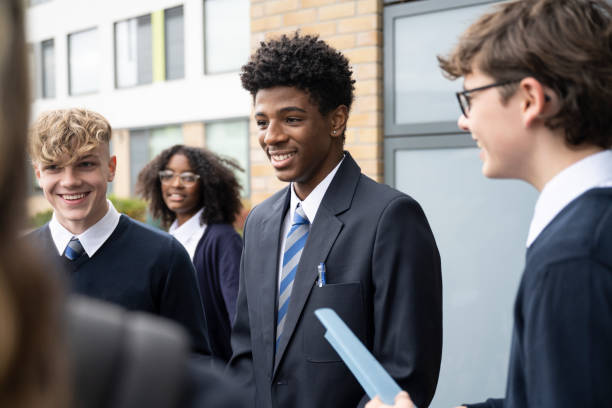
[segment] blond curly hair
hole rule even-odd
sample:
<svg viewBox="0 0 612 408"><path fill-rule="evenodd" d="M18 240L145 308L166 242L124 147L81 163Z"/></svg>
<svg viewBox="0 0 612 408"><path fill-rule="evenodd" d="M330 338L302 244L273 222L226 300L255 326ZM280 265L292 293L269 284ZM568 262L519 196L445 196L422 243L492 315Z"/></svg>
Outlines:
<svg viewBox="0 0 612 408"><path fill-rule="evenodd" d="M71 164L102 144L109 144L111 137L112 130L108 121L100 114L89 110L77 108L47 111L40 115L30 129L29 140L29 152L33 162L37 164L61 163L67 165Z"/></svg>

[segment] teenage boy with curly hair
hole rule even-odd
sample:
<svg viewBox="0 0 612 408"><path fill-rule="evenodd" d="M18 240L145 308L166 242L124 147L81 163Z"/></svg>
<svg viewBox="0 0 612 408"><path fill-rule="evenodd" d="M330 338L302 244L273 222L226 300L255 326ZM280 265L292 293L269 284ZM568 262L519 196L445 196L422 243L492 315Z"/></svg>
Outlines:
<svg viewBox="0 0 612 408"><path fill-rule="evenodd" d="M194 352L209 355L210 351L206 322L193 266L187 252L177 240L165 233L138 222L118 212L106 197L107 183L113 180L116 166L116 157L109 154L111 127L107 120L99 114L85 109L67 109L46 112L40 115L30 130L29 150L40 187L54 211L50 222L29 234L28 238L67 271L73 292L118 304L130 310L144 311L174 320L183 325L191 333Z"/></svg>
<svg viewBox="0 0 612 408"><path fill-rule="evenodd" d="M410 391L421 406L429 405L435 391L440 364L442 340L440 257L430 228L420 205L409 196L366 177L348 152L343 150L347 122L353 98L354 82L347 58L316 37L295 34L261 44L241 72L242 86L253 95L259 142L279 179L291 183L252 210L246 221L236 320L232 332L233 356L228 366L239 375L238 381L249 389L257 407L362 407L367 400L363 390L336 353L323 337L324 329L313 313L317 308L330 307L340 315L399 383ZM325 283L319 278L318 265L325 267Z"/></svg>
<svg viewBox="0 0 612 408"><path fill-rule="evenodd" d="M483 16L467 30L449 56L439 58L442 69L452 78L464 77L464 91L457 93L463 114L458 119L459 128L471 132L479 147L483 174L491 178L514 178L526 181L540 192L527 239L526 263L514 308L514 326L505 399L491 399L471 407L589 407L609 406L612 400L612 228L612 97L612 7L604 0L537 0L506 3L493 12ZM397 407L411 407L408 396L397 397ZM373 402L369 407L385 406Z"/></svg>

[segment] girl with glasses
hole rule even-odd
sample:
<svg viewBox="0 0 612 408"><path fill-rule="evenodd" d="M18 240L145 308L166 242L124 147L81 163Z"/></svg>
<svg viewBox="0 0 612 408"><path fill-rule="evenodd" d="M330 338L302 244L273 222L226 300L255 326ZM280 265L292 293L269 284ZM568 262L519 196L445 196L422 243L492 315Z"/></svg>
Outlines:
<svg viewBox="0 0 612 408"><path fill-rule="evenodd" d="M234 161L222 158L206 149L176 145L163 151L142 169L138 178L137 191L149 204L150 211L186 249L194 263L208 327L213 355L227 362L231 356L230 335L231 323L234 317L239 277L239 266L242 248L242 239L232 225L243 207L240 198L240 185L232 170L243 170Z"/></svg>

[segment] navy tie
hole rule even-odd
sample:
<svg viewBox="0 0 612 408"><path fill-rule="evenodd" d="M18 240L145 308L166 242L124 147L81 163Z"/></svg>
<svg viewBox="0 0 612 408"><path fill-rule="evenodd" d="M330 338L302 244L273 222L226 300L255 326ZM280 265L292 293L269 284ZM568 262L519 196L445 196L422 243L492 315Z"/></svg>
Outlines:
<svg viewBox="0 0 612 408"><path fill-rule="evenodd" d="M302 207L298 205L294 215L293 223L287 236L286 240L281 277L281 282L279 290L278 305L277 327L276 332L276 346L277 350L282 335L291 294L296 272L304 246L308 237L309 229L309 221L304 212Z"/></svg>
<svg viewBox="0 0 612 408"><path fill-rule="evenodd" d="M73 237L68 244L65 250L64 256L70 260L73 261L80 257L84 251L84 248L78 239L79 238Z"/></svg>

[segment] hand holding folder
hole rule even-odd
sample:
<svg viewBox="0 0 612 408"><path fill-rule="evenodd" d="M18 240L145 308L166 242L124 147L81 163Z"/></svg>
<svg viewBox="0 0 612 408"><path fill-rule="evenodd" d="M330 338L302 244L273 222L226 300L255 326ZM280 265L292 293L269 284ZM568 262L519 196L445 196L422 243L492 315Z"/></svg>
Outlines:
<svg viewBox="0 0 612 408"><path fill-rule="evenodd" d="M395 400L395 396L401 391L400 387L348 327L334 310L327 308L322 308L315 311L315 314L327 330L324 336L340 356L367 393L370 398L377 396L386 404L393 405Z"/></svg>

